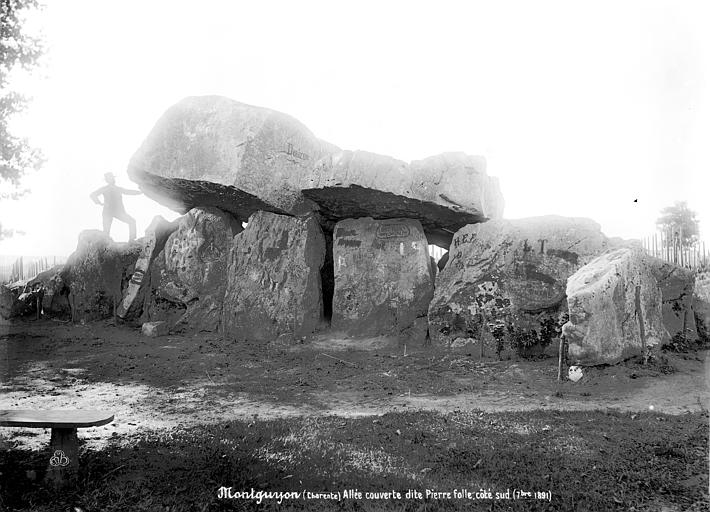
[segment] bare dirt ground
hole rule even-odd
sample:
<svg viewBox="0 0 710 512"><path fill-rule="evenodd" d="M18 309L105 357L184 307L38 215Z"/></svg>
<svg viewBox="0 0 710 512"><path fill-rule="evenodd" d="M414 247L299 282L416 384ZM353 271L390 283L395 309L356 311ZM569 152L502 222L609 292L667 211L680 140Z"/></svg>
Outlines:
<svg viewBox="0 0 710 512"><path fill-rule="evenodd" d="M647 366L633 361L619 365L587 368L580 382L556 382L556 359L500 361L464 351L444 352L428 347L406 347L386 338L354 339L330 333L296 344L235 344L213 333L146 338L136 328L104 322L78 325L46 320L14 324L0 335L0 408L36 409L65 408L105 409L115 412L115 421L107 426L81 430L88 446L99 447L112 438L129 440L143 431L256 417L323 416L336 415L350 417L411 410L464 411L592 410L647 411L651 408L660 413L676 414L708 408L709 351L680 354L665 353ZM3 429L2 434L29 448L45 445L48 439L41 430Z"/></svg>

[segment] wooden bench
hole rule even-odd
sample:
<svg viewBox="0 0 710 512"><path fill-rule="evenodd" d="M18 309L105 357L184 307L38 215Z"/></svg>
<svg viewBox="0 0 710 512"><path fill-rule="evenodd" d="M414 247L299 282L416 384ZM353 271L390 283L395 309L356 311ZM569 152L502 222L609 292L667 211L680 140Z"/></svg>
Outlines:
<svg viewBox="0 0 710 512"><path fill-rule="evenodd" d="M50 443L52 454L50 459L45 481L56 487L62 487L75 480L78 472L78 446L77 429L82 428L105 425L113 421L114 417L110 412L91 410L0 410L0 427L51 428L51 436Z"/></svg>

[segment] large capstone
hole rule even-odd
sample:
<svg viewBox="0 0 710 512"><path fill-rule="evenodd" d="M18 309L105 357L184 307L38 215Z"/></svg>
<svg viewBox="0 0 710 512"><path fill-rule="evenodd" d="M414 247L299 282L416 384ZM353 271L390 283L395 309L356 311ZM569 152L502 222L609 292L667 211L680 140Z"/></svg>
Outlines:
<svg viewBox="0 0 710 512"><path fill-rule="evenodd" d="M496 339L496 349L500 351L504 347L512 347L522 354L534 347L544 346L559 334L560 315L566 312L566 279L588 261L606 250L607 241L598 224L588 219L545 216L510 221L496 220L464 227L454 235L446 265L437 278L434 296L429 308L429 328L432 342L444 346L457 346L463 339L491 343Z"/></svg>
<svg viewBox="0 0 710 512"><path fill-rule="evenodd" d="M652 263L640 249L622 248L604 254L578 270L567 282L567 291L569 310L569 320L563 327L563 332L569 344L569 354L573 363L588 365L616 363L635 355L646 355L653 348L658 346L669 336L663 324L661 291L653 274Z"/></svg>
<svg viewBox="0 0 710 512"><path fill-rule="evenodd" d="M240 220L245 220L258 209L280 213L303 213L314 208L300 193L300 181L307 175L315 162L327 154L338 152L339 148L316 138L305 125L288 115L268 109L244 104L220 96L188 97L166 111L129 163L128 173L147 195L179 211L186 211L197 206L212 206L231 213Z"/></svg>
<svg viewBox="0 0 710 512"><path fill-rule="evenodd" d="M241 223L229 214L217 208L193 208L177 221L177 229L170 235L160 256L155 262L151 270L153 274L150 319L176 320L169 315L171 309L180 311L181 324L193 331L217 331L219 326L227 281L226 277L228 257L234 236L243 230Z"/></svg>
<svg viewBox="0 0 710 512"><path fill-rule="evenodd" d="M446 153L408 164L390 157L361 151L341 151L338 147L318 139L301 123L288 115L216 96L187 98L169 109L160 119L130 162L128 172L146 194L183 213L196 206L213 206L244 220L257 210L300 215L319 210L328 232L339 220L368 216L380 219L405 217L420 220L431 243L447 248L454 232L464 225L502 216L503 201L498 182L485 173L485 159L458 153Z"/></svg>
<svg viewBox="0 0 710 512"><path fill-rule="evenodd" d="M246 229L234 238L226 274L227 284L222 313L221 327L225 334L236 339L272 340L283 335L290 337L302 337L312 333L318 326L323 314L323 305L320 270L325 260L325 240L318 222L314 217L297 218L260 211L250 217Z"/></svg>
<svg viewBox="0 0 710 512"><path fill-rule="evenodd" d="M139 239L128 243L117 243L99 230L88 230L80 233L77 249L67 260L63 277L69 284L74 321L86 321L106 318L113 315L114 307L117 308L134 270L135 264L143 247L143 240Z"/></svg>
<svg viewBox="0 0 710 512"><path fill-rule="evenodd" d="M695 285L695 271L655 258L649 258L653 275L660 287L662 298L662 310L663 322L671 339L693 341L697 340L697 334L693 304L693 293Z"/></svg>
<svg viewBox="0 0 710 512"><path fill-rule="evenodd" d="M169 222L160 216L156 216L146 230L145 237L141 239L143 244L141 251L134 267L133 273L117 310L117 315L122 319L139 317L143 311L150 291L151 278L150 273L152 263L162 250L169 236L177 227L176 223Z"/></svg>
<svg viewBox="0 0 710 512"><path fill-rule="evenodd" d="M423 342L426 335L426 317L428 306L433 294L433 277L427 242L422 226L417 220L405 219L375 220L371 218L361 218L342 221L336 224L333 239L333 255L335 282L333 305L332 328L354 335L368 335L391 334L417 338Z"/></svg>
<svg viewBox="0 0 710 512"><path fill-rule="evenodd" d="M408 164L390 157L362 151L344 151L334 155L328 155L316 164L309 183L304 184L303 194L318 204L324 217L334 222L347 218L372 217L376 219L409 218L420 221L431 244L448 247L453 233L467 224L482 222L488 218L501 218L504 204L497 179L489 177L486 173L486 163L483 157L470 156L463 153L446 153Z"/></svg>

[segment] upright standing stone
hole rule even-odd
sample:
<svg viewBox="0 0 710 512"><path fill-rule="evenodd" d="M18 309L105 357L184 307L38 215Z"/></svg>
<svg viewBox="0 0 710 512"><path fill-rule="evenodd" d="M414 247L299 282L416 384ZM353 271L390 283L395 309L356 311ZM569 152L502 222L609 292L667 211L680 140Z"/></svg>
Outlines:
<svg viewBox="0 0 710 512"><path fill-rule="evenodd" d="M662 297L662 309L663 323L671 338L682 334L685 340L694 341L698 338L693 307L693 293L695 285L695 273L690 270L656 258L649 258L652 272L660 288Z"/></svg>
<svg viewBox="0 0 710 512"><path fill-rule="evenodd" d="M663 324L661 291L653 274L649 259L640 249L622 248L605 253L577 271L568 281L567 290L569 309L569 321L563 327L563 332L569 344L570 359L577 364L612 364L635 355L643 355L644 351L660 345L669 336Z"/></svg>
<svg viewBox="0 0 710 512"><path fill-rule="evenodd" d="M558 316L567 310L565 290L567 278L585 263L605 250L608 244L598 224L588 219L546 216L514 220L493 220L482 224L468 225L455 233L446 264L437 279L435 293L429 309L429 326L432 343L448 346L457 345L456 338L480 340L490 332L522 352L535 346L547 344L559 333Z"/></svg>
<svg viewBox="0 0 710 512"><path fill-rule="evenodd" d="M193 209L178 221L178 227L170 236L165 244L164 251L153 266L154 278L153 302L164 300L180 304L185 310L182 319L190 330L217 331L219 326L227 281L226 275L228 258L234 236L243 230L241 223L229 214L216 208L207 207Z"/></svg>
<svg viewBox="0 0 710 512"><path fill-rule="evenodd" d="M153 262L163 248L169 236L178 227L175 223L166 221L162 216L156 216L146 230L146 236L142 239L143 245L139 256L135 264L134 270L116 314L121 318L136 317L142 313L146 297L150 289L150 269Z"/></svg>
<svg viewBox="0 0 710 512"><path fill-rule="evenodd" d="M118 307L123 291L127 286L142 248L143 239L127 243L116 243L99 230L88 230L80 233L77 249L68 259L63 276L69 284L74 321L83 320L87 321L105 318L112 316L114 306Z"/></svg>
<svg viewBox="0 0 710 512"><path fill-rule="evenodd" d="M354 335L403 334L419 337L423 341L426 335L426 314L433 292L432 272L426 237L420 223L416 220L406 219L375 220L368 218L350 219L337 223L334 230L333 251L335 279L332 325L334 329L342 330Z"/></svg>
<svg viewBox="0 0 710 512"><path fill-rule="evenodd" d="M704 343L710 343L710 273L703 272L698 274L695 281L693 293L693 312L699 339Z"/></svg>
<svg viewBox="0 0 710 512"><path fill-rule="evenodd" d="M319 224L314 217L296 218L260 211L250 217L246 230L234 237L226 276L227 284L222 314L222 329L226 333L238 339L272 340L282 335L301 337L312 333L321 321L323 308L320 270L325 260L325 240Z"/></svg>

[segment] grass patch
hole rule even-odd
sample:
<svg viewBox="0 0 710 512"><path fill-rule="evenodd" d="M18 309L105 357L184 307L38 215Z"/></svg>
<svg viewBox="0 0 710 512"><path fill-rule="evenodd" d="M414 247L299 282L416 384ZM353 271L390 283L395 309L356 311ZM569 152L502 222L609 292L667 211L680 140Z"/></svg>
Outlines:
<svg viewBox="0 0 710 512"><path fill-rule="evenodd" d="M487 414L475 411L444 414L429 412L390 413L383 416L349 419L338 417L302 418L226 423L187 429L146 433L130 443L117 443L99 451L84 451L77 488L57 494L40 485L50 453L9 448L0 452L0 509L23 511L118 511L335 510L654 510L663 505L683 510L707 510L708 413L678 415L547 411ZM232 491L279 492L336 492L354 488L363 493L362 498L339 501L291 499L278 504L276 500L218 499L219 487L232 487ZM552 500L471 500L464 498L425 499L426 490L442 492L491 490L492 494L516 490L551 492ZM401 500L365 499L364 493L393 491L401 492ZM406 499L406 491L412 489L422 493L423 499ZM36 472L36 482L27 478L27 472Z"/></svg>

